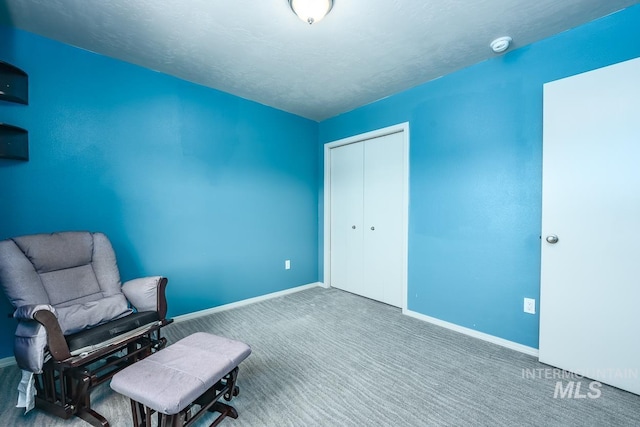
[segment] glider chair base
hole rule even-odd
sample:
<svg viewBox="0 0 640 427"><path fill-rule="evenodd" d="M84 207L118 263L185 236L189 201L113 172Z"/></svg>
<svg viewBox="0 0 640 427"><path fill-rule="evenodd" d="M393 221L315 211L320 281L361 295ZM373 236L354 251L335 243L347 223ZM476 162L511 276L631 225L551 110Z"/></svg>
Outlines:
<svg viewBox="0 0 640 427"><path fill-rule="evenodd" d="M123 337L118 341L89 353L83 353L63 361L57 361L50 359L44 364L42 373L35 376L36 396L36 407L51 414L64 419L76 416L96 427L108 427L109 423L102 415L91 409L90 395L93 389L113 377L116 373L166 346L166 338L160 336L159 328L171 322L165 321L148 326L143 332L138 331L134 336Z"/></svg>

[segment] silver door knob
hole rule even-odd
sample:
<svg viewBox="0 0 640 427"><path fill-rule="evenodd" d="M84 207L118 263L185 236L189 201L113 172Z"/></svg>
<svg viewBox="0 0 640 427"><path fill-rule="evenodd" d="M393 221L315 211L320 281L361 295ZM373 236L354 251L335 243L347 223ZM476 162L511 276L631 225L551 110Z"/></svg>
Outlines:
<svg viewBox="0 0 640 427"><path fill-rule="evenodd" d="M558 238L556 235L550 235L546 237L546 241L551 244L553 244L557 243L559 239Z"/></svg>
<svg viewBox="0 0 640 427"><path fill-rule="evenodd" d="M352 229L356 229L356 226L354 225L352 225Z"/></svg>
<svg viewBox="0 0 640 427"><path fill-rule="evenodd" d="M375 229L374 225L373 227L372 225L371 230L374 231Z"/></svg>

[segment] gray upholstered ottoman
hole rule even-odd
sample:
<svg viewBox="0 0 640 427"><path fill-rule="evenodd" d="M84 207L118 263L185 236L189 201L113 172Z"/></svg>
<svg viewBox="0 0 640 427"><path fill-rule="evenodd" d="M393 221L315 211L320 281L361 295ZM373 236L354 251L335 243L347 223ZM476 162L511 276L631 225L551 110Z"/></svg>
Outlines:
<svg viewBox="0 0 640 427"><path fill-rule="evenodd" d="M151 426L151 417L154 412L158 412L158 426L189 426L206 411L215 411L221 413L210 426L215 426L227 416L237 418L238 414L234 408L219 401L222 396L228 401L238 394L236 383L239 363L249 356L251 350L249 346L241 342L202 332L193 334L158 352L124 369L112 377L111 389L130 398L131 402L134 427ZM199 408L196 413L192 413L195 408Z"/></svg>

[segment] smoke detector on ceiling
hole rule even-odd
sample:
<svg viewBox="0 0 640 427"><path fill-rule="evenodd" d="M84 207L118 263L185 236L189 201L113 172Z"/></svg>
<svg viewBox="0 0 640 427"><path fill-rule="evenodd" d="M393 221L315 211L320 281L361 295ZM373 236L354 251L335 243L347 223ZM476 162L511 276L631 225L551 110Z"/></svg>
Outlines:
<svg viewBox="0 0 640 427"><path fill-rule="evenodd" d="M508 36L504 36L496 39L491 42L490 45L491 49L496 53L501 53L505 51L509 48L512 41L512 38Z"/></svg>

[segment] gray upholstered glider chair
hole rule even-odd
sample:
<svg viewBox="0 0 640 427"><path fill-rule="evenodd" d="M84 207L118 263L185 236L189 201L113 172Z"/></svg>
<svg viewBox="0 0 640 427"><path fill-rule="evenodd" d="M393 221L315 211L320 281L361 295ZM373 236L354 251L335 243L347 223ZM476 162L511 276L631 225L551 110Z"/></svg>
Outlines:
<svg viewBox="0 0 640 427"><path fill-rule="evenodd" d="M0 241L0 284L15 309L13 316L18 322L15 337L14 353L18 366L24 372L18 388L18 405L30 410L34 405L65 419L75 415L96 426L109 426L107 420L91 409L90 394L94 387L110 379L116 372L166 346L166 338L161 337L159 329L172 321L166 319L167 307L165 293L167 279L159 276L132 280L122 284L113 249L107 237L103 233L80 232L61 232L61 233L28 235Z"/></svg>

